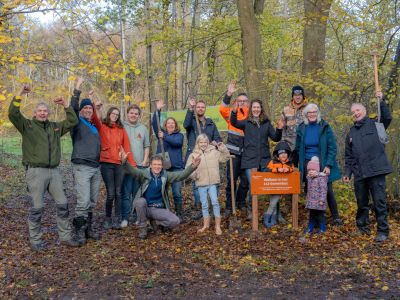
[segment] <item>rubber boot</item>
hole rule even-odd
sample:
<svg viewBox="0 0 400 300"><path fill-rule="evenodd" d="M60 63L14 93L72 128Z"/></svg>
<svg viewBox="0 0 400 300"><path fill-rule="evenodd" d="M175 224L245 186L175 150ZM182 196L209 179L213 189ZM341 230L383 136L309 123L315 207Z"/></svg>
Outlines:
<svg viewBox="0 0 400 300"><path fill-rule="evenodd" d="M325 233L327 229L326 223L319 223L319 229L320 227L319 233Z"/></svg>
<svg viewBox="0 0 400 300"><path fill-rule="evenodd" d="M205 231L209 228L210 224L210 217L204 217L203 220L203 227L197 231L199 232L200 233L201 233Z"/></svg>
<svg viewBox="0 0 400 300"><path fill-rule="evenodd" d="M263 219L263 223L266 228L270 228L275 225L276 225L276 214L271 214L265 213Z"/></svg>
<svg viewBox="0 0 400 300"><path fill-rule="evenodd" d="M112 222L111 217L106 217L104 222L103 226L105 230L108 230L112 228Z"/></svg>
<svg viewBox="0 0 400 300"><path fill-rule="evenodd" d="M72 223L74 227L75 231L76 240L82 245L86 243L86 236L85 232L87 228L87 222L83 216L79 216L74 218Z"/></svg>
<svg viewBox="0 0 400 300"><path fill-rule="evenodd" d="M310 220L308 224L308 226L306 230L305 231L306 234L312 234L315 226L314 220Z"/></svg>
<svg viewBox="0 0 400 300"><path fill-rule="evenodd" d="M222 234L221 225L221 217L215 217L215 229L216 235L220 235Z"/></svg>
<svg viewBox="0 0 400 300"><path fill-rule="evenodd" d="M85 233L87 239L99 240L100 238L100 234L94 231L92 226L93 224L93 214L94 213L90 212L88 213L87 226Z"/></svg>

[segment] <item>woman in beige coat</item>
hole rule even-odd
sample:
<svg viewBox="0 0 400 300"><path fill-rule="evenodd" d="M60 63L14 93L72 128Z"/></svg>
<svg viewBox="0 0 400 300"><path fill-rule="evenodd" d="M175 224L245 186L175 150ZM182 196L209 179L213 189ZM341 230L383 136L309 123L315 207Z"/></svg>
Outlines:
<svg viewBox="0 0 400 300"><path fill-rule="evenodd" d="M196 140L196 145L188 160L186 161L191 162L193 157L201 157L201 161L199 166L195 172L191 176L199 190L201 204L202 206L203 222L203 227L197 232L203 232L209 228L210 224L210 218L209 214L207 194L210 196L211 201L215 218L215 229L217 235L221 235L222 231L220 226L221 222L220 209L217 192L217 187L220 182L219 163L225 163L229 158L229 151L222 142L220 143L210 144L208 138L205 134L200 134Z"/></svg>

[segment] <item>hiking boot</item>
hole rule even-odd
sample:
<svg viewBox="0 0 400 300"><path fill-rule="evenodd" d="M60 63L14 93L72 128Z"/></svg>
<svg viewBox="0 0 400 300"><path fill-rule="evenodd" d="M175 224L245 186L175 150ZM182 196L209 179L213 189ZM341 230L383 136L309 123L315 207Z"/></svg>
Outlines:
<svg viewBox="0 0 400 300"><path fill-rule="evenodd" d="M87 222L83 216L79 216L74 218L72 223L74 227L75 231L75 236L77 241L82 245L86 243L86 236Z"/></svg>
<svg viewBox="0 0 400 300"><path fill-rule="evenodd" d="M275 225L276 225L276 215L274 214L270 215L272 214L264 214L263 221L263 223L266 228L270 228Z"/></svg>
<svg viewBox="0 0 400 300"><path fill-rule="evenodd" d="M38 252L43 251L47 249L47 244L45 242L41 241L41 242L33 244L30 245L32 250Z"/></svg>
<svg viewBox="0 0 400 300"><path fill-rule="evenodd" d="M277 220L279 224L283 224L283 225L287 223L287 222L284 218L280 212L277 219Z"/></svg>
<svg viewBox="0 0 400 300"><path fill-rule="evenodd" d="M156 224L156 220L153 219L151 220L150 221L151 228L154 234L157 234L159 230L159 227L157 223Z"/></svg>
<svg viewBox="0 0 400 300"><path fill-rule="evenodd" d="M139 227L138 238L141 239L147 239L148 233L147 231L147 227L141 227L140 229Z"/></svg>
<svg viewBox="0 0 400 300"><path fill-rule="evenodd" d="M319 229L320 228L318 233L321 233L322 234L326 232L327 228L326 224L324 223L320 223L319 225Z"/></svg>
<svg viewBox="0 0 400 300"><path fill-rule="evenodd" d="M252 211L250 210L247 211L247 215L246 219L248 220L252 220L253 215L252 217Z"/></svg>
<svg viewBox="0 0 400 300"><path fill-rule="evenodd" d="M224 217L227 218L232 214L232 213L231 209L227 209L227 207L224 212Z"/></svg>
<svg viewBox="0 0 400 300"><path fill-rule="evenodd" d="M106 217L104 222L103 225L104 229L107 230L111 229L112 228L112 224L111 217Z"/></svg>
<svg viewBox="0 0 400 300"><path fill-rule="evenodd" d="M83 245L80 242L75 240L71 238L72 239L67 240L63 240L59 242L63 245L65 245L71 247L79 247Z"/></svg>
<svg viewBox="0 0 400 300"><path fill-rule="evenodd" d="M382 242L386 241L388 239L388 235L383 233L378 233L376 237L375 238L375 242L381 243Z"/></svg>
<svg viewBox="0 0 400 300"><path fill-rule="evenodd" d="M358 233L356 234L361 235L369 235L367 236L371 235L371 232L369 228L367 227L358 227Z"/></svg>
<svg viewBox="0 0 400 300"><path fill-rule="evenodd" d="M113 220L112 225L112 229L116 230L120 230L122 229L121 225L121 221L119 220Z"/></svg>
<svg viewBox="0 0 400 300"><path fill-rule="evenodd" d="M337 218L333 220L333 226L337 226L338 227L343 225L344 224L342 219L341 218Z"/></svg>
<svg viewBox="0 0 400 300"><path fill-rule="evenodd" d="M121 224L120 225L121 228L126 228L128 225L128 221L126 220L122 220Z"/></svg>
<svg viewBox="0 0 400 300"><path fill-rule="evenodd" d="M100 234L94 231L93 228L93 213L91 212L89 212L88 215L86 231L85 230L86 239L100 240Z"/></svg>

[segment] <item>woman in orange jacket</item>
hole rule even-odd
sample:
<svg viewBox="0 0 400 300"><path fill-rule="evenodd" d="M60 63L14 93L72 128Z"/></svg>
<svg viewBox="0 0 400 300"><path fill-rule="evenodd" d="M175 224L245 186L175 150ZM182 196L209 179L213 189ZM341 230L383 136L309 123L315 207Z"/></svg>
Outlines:
<svg viewBox="0 0 400 300"><path fill-rule="evenodd" d="M107 193L106 204L106 218L104 224L104 229L121 229L121 187L124 173L119 154L121 147L128 155L128 161L133 167L137 167L131 152L129 139L120 119L120 110L116 107L110 107L104 120L101 122L96 111L93 117L93 121L100 134L101 146L100 160L102 177L105 184ZM100 109L102 105L101 103L96 103L96 110ZM114 218L112 221L112 215L113 203L114 205Z"/></svg>

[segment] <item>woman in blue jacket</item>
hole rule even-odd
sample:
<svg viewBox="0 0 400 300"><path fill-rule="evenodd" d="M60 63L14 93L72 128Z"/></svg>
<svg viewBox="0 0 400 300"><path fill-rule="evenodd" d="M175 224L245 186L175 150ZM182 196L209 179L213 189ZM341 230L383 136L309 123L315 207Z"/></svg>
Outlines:
<svg viewBox="0 0 400 300"><path fill-rule="evenodd" d="M302 175L303 181L307 182L306 175L307 165L313 156L317 156L319 158L321 170L329 177L327 199L328 204L333 220L334 225L342 225L342 221L339 215L337 205L332 186L333 181L340 179L341 177L340 171L336 159L337 149L335 136L329 124L321 118L319 109L317 105L313 103L309 103L303 110L303 123L300 124L297 130L296 146L296 150L299 156L299 169ZM307 192L307 184L305 189Z"/></svg>
<svg viewBox="0 0 400 300"><path fill-rule="evenodd" d="M157 135L163 142L165 152L169 155L172 167L167 171L179 171L183 170L185 166L183 160L183 152L182 152L184 137L180 130L179 126L177 122L174 118L170 117L165 120L163 126L159 132L157 124L157 117L160 122L160 114L161 110L164 105L163 100L159 100L156 102L157 112L153 114L152 122L152 126L154 131ZM178 182L173 182L171 186L174 202L176 215L182 220L182 205L183 207L181 190L182 182L180 181ZM161 151L160 143L158 141L157 149L157 153L160 153Z"/></svg>

